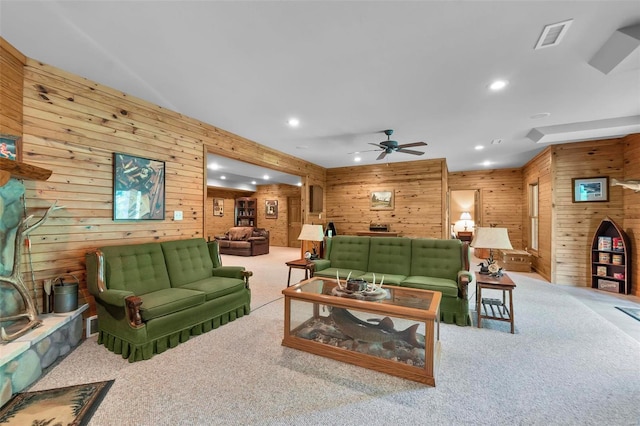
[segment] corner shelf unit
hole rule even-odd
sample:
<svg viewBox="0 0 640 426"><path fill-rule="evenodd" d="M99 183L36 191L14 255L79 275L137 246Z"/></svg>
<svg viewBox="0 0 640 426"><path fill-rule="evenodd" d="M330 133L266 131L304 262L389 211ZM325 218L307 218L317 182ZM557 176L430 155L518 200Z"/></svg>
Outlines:
<svg viewBox="0 0 640 426"><path fill-rule="evenodd" d="M602 290L623 294L630 294L631 288L631 245L628 237L620 227L609 217L605 217L594 234L591 250L591 287Z"/></svg>
<svg viewBox="0 0 640 426"><path fill-rule="evenodd" d="M250 197L242 197L235 199L235 226L257 226L257 199Z"/></svg>

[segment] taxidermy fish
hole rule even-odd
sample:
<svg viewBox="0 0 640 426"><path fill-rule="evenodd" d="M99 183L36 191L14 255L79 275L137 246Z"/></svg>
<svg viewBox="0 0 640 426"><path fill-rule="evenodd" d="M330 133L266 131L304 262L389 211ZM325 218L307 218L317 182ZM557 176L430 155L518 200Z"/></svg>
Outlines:
<svg viewBox="0 0 640 426"><path fill-rule="evenodd" d="M417 331L419 324L415 324L402 331L395 330L393 321L388 317L381 319L373 319L368 321L377 322L377 324L372 324L361 320L354 316L345 309L337 308L333 308L330 315L341 332L355 340L363 342L389 344L393 346L393 340L401 340L406 342L415 347L421 348L425 347L424 342L418 342Z"/></svg>
<svg viewBox="0 0 640 426"><path fill-rule="evenodd" d="M619 180L612 178L612 181L611 186L617 186L615 185L621 186L624 188L632 189L636 192L640 192L640 181L636 180L619 181Z"/></svg>

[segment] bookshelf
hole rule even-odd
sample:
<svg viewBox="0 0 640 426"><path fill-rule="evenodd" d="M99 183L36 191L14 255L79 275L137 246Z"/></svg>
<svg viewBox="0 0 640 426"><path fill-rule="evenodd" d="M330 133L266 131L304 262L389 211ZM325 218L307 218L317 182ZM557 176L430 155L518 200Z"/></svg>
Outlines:
<svg viewBox="0 0 640 426"><path fill-rule="evenodd" d="M609 217L605 217L601 222L594 235L591 250L591 287L602 290L624 294L629 294L631 290L631 259L630 252L631 246L628 237L620 227Z"/></svg>

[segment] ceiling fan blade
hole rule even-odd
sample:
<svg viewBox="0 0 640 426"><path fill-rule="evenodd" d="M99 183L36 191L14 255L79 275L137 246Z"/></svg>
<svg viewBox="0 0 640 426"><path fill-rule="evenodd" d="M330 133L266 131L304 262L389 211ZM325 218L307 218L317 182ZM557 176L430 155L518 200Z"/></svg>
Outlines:
<svg viewBox="0 0 640 426"><path fill-rule="evenodd" d="M387 154L387 152L386 151L382 151L380 155L378 156L376 160L380 160L384 158Z"/></svg>
<svg viewBox="0 0 640 426"><path fill-rule="evenodd" d="M364 150L352 152L347 153L348 155L353 154L355 154L367 152L378 152L382 149L373 149L369 150Z"/></svg>
<svg viewBox="0 0 640 426"><path fill-rule="evenodd" d="M410 143L398 145L398 148L403 148L419 146L427 146L427 143L423 142L413 142L415 143Z"/></svg>
<svg viewBox="0 0 640 426"><path fill-rule="evenodd" d="M399 149L395 152L400 152L409 154L418 155L423 155L424 153L424 152L412 150L403 149Z"/></svg>

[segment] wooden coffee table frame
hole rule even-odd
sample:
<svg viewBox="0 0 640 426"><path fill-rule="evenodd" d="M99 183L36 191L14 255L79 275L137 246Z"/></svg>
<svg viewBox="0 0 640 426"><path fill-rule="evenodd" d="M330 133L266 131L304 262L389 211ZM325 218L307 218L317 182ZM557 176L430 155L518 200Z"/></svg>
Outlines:
<svg viewBox="0 0 640 426"><path fill-rule="evenodd" d="M284 336L281 345L340 361L429 385L434 386L440 359L439 324L441 293L431 291L398 287L391 288L398 296L425 299L430 299L429 309L423 309L354 299L324 294L300 291L300 287L313 281L321 280L329 285L335 285L335 280L317 277L306 280L287 288L282 291L285 297ZM413 366L397 361L390 360L342 348L295 336L294 332L291 328L291 306L292 300L313 303L313 317L319 317L320 306L325 305L338 308L351 309L376 315L400 318L423 323L425 331L425 363L424 367Z"/></svg>

